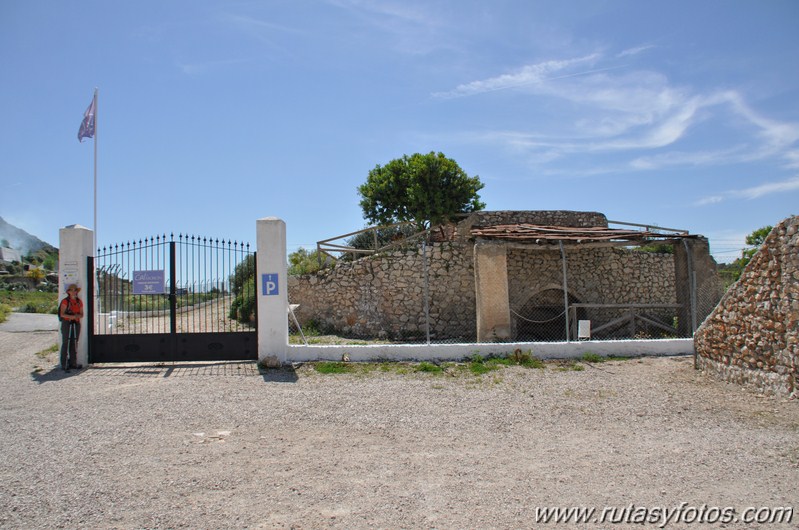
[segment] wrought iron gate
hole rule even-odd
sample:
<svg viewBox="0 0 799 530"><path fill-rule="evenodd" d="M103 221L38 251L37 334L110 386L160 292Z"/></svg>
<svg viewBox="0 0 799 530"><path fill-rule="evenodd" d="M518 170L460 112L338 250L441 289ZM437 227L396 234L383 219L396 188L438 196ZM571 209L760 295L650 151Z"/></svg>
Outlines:
<svg viewBox="0 0 799 530"><path fill-rule="evenodd" d="M96 272L94 284L89 286L89 306L98 308L89 325L89 354L91 363L180 361L257 360L257 319L255 303L255 253L249 250L249 244L182 235L177 238L161 236L98 249L97 258L90 258L90 269Z"/></svg>

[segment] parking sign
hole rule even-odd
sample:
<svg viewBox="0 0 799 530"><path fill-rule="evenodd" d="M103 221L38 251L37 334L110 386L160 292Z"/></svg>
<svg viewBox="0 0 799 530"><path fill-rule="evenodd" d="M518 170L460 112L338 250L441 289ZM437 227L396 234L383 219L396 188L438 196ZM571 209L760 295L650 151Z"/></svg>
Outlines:
<svg viewBox="0 0 799 530"><path fill-rule="evenodd" d="M262 277L262 293L264 296L279 295L278 278L278 273L270 273L268 274L263 274Z"/></svg>

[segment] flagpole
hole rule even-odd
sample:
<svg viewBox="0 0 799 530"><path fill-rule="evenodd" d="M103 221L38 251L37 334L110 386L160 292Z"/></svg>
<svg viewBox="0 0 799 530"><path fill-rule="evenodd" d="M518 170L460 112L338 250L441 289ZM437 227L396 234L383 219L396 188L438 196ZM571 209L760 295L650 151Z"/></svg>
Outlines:
<svg viewBox="0 0 799 530"><path fill-rule="evenodd" d="M94 167L94 224L93 231L94 237L93 246L94 246L92 254L95 255L97 251L97 172L98 134L99 130L98 123L98 88L95 88L94 97Z"/></svg>

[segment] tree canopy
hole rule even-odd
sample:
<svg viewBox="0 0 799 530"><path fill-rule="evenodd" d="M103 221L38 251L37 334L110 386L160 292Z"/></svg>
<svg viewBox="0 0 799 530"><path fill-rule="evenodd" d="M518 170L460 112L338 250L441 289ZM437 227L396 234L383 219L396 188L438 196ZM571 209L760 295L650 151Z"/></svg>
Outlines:
<svg viewBox="0 0 799 530"><path fill-rule="evenodd" d="M743 249L741 257L728 264L720 264L718 270L724 281L726 288L739 279L744 269L763 243L773 227L771 226L764 226L752 232L746 236L745 241L749 248Z"/></svg>
<svg viewBox="0 0 799 530"><path fill-rule="evenodd" d="M485 207L477 192L484 187L478 176L471 177L453 160L440 153L431 152L423 155L418 153L393 160L382 166L378 165L370 171L366 182L357 189L361 199L360 204L365 219L373 223L382 225L410 221L420 230L451 220L455 214L477 211Z"/></svg>
<svg viewBox="0 0 799 530"><path fill-rule="evenodd" d="M325 256L321 259L317 250L310 251L300 246L297 251L293 252L288 255L288 260L289 264L288 271L288 275L301 275L314 273L327 266L332 266L332 262L330 256Z"/></svg>
<svg viewBox="0 0 799 530"><path fill-rule="evenodd" d="M753 248L747 248L742 251L742 258L744 261L744 265L748 263L763 243L768 235L774 227L769 225L760 228L747 235L745 239L746 244Z"/></svg>

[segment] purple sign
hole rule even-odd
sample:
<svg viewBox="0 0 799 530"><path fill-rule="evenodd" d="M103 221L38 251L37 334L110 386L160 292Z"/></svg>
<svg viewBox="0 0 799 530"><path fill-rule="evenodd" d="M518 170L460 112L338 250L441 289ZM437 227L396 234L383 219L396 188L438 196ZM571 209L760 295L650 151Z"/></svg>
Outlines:
<svg viewBox="0 0 799 530"><path fill-rule="evenodd" d="M133 295L146 295L165 294L165 270L143 270L133 272Z"/></svg>

